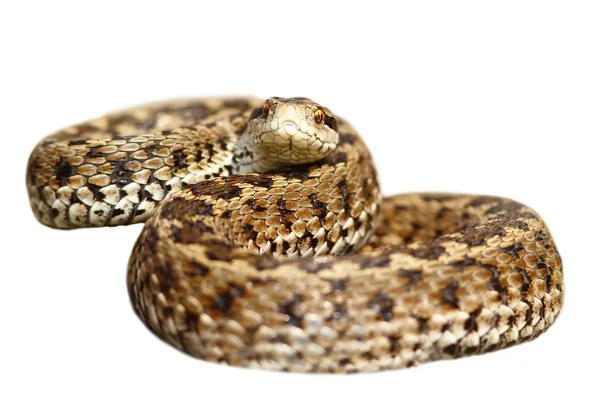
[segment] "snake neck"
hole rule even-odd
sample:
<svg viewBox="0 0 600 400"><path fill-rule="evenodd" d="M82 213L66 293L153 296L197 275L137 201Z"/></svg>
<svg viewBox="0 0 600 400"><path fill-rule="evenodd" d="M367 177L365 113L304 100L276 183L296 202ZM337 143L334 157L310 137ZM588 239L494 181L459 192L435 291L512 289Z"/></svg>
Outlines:
<svg viewBox="0 0 600 400"><path fill-rule="evenodd" d="M270 159L256 149L256 144L250 132L246 128L234 143L233 148L232 174L259 173L270 171L285 167L285 164Z"/></svg>

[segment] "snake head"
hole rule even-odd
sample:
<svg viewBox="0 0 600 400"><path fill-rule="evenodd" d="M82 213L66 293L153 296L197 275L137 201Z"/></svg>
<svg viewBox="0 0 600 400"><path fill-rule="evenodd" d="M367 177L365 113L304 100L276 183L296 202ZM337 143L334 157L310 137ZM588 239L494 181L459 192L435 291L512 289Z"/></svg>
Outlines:
<svg viewBox="0 0 600 400"><path fill-rule="evenodd" d="M250 116L247 130L253 142L254 149L265 164L271 165L275 168L285 166L310 163L324 158L336 149L339 138L336 118L330 110L306 98L299 97L289 98L272 97L253 110Z"/></svg>

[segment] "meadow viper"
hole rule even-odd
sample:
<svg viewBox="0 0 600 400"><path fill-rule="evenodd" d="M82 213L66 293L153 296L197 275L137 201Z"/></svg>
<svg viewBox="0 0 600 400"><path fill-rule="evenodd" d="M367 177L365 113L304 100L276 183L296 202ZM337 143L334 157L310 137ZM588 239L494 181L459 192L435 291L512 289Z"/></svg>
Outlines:
<svg viewBox="0 0 600 400"><path fill-rule="evenodd" d="M358 372L407 367L430 361L493 351L536 338L550 326L559 314L563 300L562 263L546 225L531 208L504 198L457 194L408 194L382 198L370 152L352 127L326 108L305 98L273 98L264 101L252 98L183 99L143 105L63 129L43 139L33 150L27 168L27 186L33 211L40 223L63 229L145 223L129 262L127 282L133 307L141 319L158 337L192 356L215 362L277 370L309 372Z"/></svg>

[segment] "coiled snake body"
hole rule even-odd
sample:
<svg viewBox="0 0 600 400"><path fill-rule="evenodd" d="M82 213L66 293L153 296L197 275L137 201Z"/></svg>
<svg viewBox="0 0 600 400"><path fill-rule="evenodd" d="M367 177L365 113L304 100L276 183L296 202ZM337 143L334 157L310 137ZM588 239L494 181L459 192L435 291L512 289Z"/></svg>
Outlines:
<svg viewBox="0 0 600 400"><path fill-rule="evenodd" d="M312 372L357 372L407 367L430 361L493 351L536 338L554 322L564 301L561 261L545 224L533 210L512 200L486 196L447 194L408 194L381 199L375 170L366 146L350 125L307 98L257 100L252 98L174 100L146 105L114 113L49 135L35 147L28 163L27 184L32 208L39 221L56 229L146 223L130 257L127 282L134 309L145 324L164 341L193 356L214 362L278 370Z"/></svg>

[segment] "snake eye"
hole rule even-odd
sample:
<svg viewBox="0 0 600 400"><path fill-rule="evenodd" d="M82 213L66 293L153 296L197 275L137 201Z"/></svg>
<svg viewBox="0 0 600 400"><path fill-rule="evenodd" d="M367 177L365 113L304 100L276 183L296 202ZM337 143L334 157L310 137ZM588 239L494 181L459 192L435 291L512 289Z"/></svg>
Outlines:
<svg viewBox="0 0 600 400"><path fill-rule="evenodd" d="M261 114L262 118L266 118L267 117L269 113L270 107L269 103L264 103L262 107L262 112Z"/></svg>
<svg viewBox="0 0 600 400"><path fill-rule="evenodd" d="M325 114L322 109L317 109L314 113L314 115L313 115L315 123L320 124L322 124L324 120L325 116Z"/></svg>

